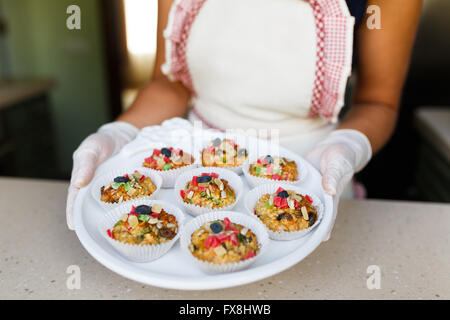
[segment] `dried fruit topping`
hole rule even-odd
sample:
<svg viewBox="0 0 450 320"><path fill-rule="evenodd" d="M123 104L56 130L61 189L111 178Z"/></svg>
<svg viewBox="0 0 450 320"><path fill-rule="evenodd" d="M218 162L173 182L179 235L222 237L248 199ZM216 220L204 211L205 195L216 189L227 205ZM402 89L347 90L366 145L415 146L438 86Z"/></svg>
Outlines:
<svg viewBox="0 0 450 320"><path fill-rule="evenodd" d="M217 246L214 250L214 251L218 256L222 256L226 254L227 252L227 250L222 246Z"/></svg>
<svg viewBox="0 0 450 320"><path fill-rule="evenodd" d="M274 205L279 208L283 208L288 207L288 202L286 198L281 198L283 197L276 196L275 198L274 196L273 203Z"/></svg>
<svg viewBox="0 0 450 320"><path fill-rule="evenodd" d="M310 212L308 213L309 219L308 224L310 228L315 222L316 220L316 214L312 213L314 212Z"/></svg>
<svg viewBox="0 0 450 320"><path fill-rule="evenodd" d="M169 229L170 228L162 227L163 228L159 229L159 234L160 236L166 238L171 239L176 236L174 231Z"/></svg>
<svg viewBox="0 0 450 320"><path fill-rule="evenodd" d="M225 233L222 233L216 236L216 238L222 243L229 239L229 235Z"/></svg>
<svg viewBox="0 0 450 320"><path fill-rule="evenodd" d="M223 229L223 227L220 223L216 222L215 222L210 225L210 227L211 231L215 233L218 233L222 231Z"/></svg>
<svg viewBox="0 0 450 320"><path fill-rule="evenodd" d="M254 251L250 251L246 254L245 259L247 259L255 257L255 255Z"/></svg>
<svg viewBox="0 0 450 320"><path fill-rule="evenodd" d="M303 216L303 217L305 220L309 220L309 216L307 210L305 206L302 206L301 208L301 212Z"/></svg>
<svg viewBox="0 0 450 320"><path fill-rule="evenodd" d="M238 241L236 234L232 234L230 237L230 240L232 244L237 246L239 244Z"/></svg>
<svg viewBox="0 0 450 320"><path fill-rule="evenodd" d="M162 148L161 151L162 154L167 157L170 158L172 154L172 151L170 149L166 148Z"/></svg>
<svg viewBox="0 0 450 320"><path fill-rule="evenodd" d="M226 229L229 228L229 227L231 223L232 222L228 219L230 218L225 217L227 218L224 218L223 222L225 226Z"/></svg>
<svg viewBox="0 0 450 320"><path fill-rule="evenodd" d="M279 214L276 219L279 221L283 219L292 220L292 216L291 215L287 213L282 213L284 214Z"/></svg>
<svg viewBox="0 0 450 320"><path fill-rule="evenodd" d="M280 175L276 174L273 174L272 177L272 179L276 180L280 180L281 176L280 178Z"/></svg>
<svg viewBox="0 0 450 320"><path fill-rule="evenodd" d="M287 191L285 190L283 190L279 192L278 191L277 196L282 198L284 199L289 197L289 195Z"/></svg>
<svg viewBox="0 0 450 320"><path fill-rule="evenodd" d="M216 145L216 147L220 145L222 141L220 138L215 138L212 142L215 147Z"/></svg>
<svg viewBox="0 0 450 320"><path fill-rule="evenodd" d="M140 215L141 214L145 215L149 215L152 211L150 207L146 205L140 205L136 207L134 211L135 213Z"/></svg>
<svg viewBox="0 0 450 320"><path fill-rule="evenodd" d="M285 189L281 188L283 187L279 187L276 191L275 193L277 194Z"/></svg>
<svg viewBox="0 0 450 320"><path fill-rule="evenodd" d="M114 177L114 182L119 183L125 183L131 180L126 176L119 176L115 178Z"/></svg>
<svg viewBox="0 0 450 320"><path fill-rule="evenodd" d="M204 245L206 249L207 248L214 248L220 245L220 241L214 236L209 236L205 241Z"/></svg>
<svg viewBox="0 0 450 320"><path fill-rule="evenodd" d="M157 213L159 214L162 210L162 208L161 204L156 203L156 204L153 205L151 209L152 212Z"/></svg>
<svg viewBox="0 0 450 320"><path fill-rule="evenodd" d="M264 160L268 163L273 163L273 157L270 155L268 155L264 157Z"/></svg>
<svg viewBox="0 0 450 320"><path fill-rule="evenodd" d="M196 181L198 182L196 183L209 183L212 179L213 178L209 175L201 175L203 176L197 177Z"/></svg>

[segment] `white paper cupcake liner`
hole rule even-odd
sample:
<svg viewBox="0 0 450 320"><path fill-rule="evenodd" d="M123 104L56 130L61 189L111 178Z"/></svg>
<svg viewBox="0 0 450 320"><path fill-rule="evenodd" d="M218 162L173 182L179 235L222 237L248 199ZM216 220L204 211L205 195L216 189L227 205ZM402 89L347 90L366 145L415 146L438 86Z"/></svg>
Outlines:
<svg viewBox="0 0 450 320"><path fill-rule="evenodd" d="M214 168L219 168L229 170L237 174L237 175L241 175L243 173L243 169L245 164L245 161L244 164L240 166L230 167L211 167ZM206 168L205 166L204 168Z"/></svg>
<svg viewBox="0 0 450 320"><path fill-rule="evenodd" d="M243 183L241 179L237 174L230 170L214 167L201 167L183 173L176 179L174 190L177 203L184 208L187 212L193 216L198 216L205 213L213 211L231 211L240 199L242 195L243 191ZM181 190L184 190L186 183L192 180L193 176L199 176L203 173L211 173L209 172L217 173L220 179L226 179L235 192L235 201L231 204L227 206L222 207L213 209L214 208L203 207L196 205L187 203L182 200L180 193Z"/></svg>
<svg viewBox="0 0 450 320"><path fill-rule="evenodd" d="M260 258L267 249L270 240L266 228L258 219L239 212L229 211L222 211L220 212L211 212L197 217L184 226L184 230L181 234L180 242L182 250L194 263L204 271L210 273L221 273L234 272L248 267ZM259 252L252 258L237 262L222 264L216 264L209 262L203 261L193 256L188 247L191 242L191 237L193 232L198 229L206 222L225 218L228 217L232 223L236 223L244 226L253 232L257 236L259 247Z"/></svg>
<svg viewBox="0 0 450 320"><path fill-rule="evenodd" d="M102 218L98 227L101 234L119 253L127 259L136 262L147 262L155 260L159 258L168 252L176 242L180 236L183 230L185 217L181 210L173 204L167 202L156 200L132 200L114 209L107 212ZM112 232L114 226L120 219L122 215L131 212L132 206L147 205L151 206L155 204L161 204L163 208L166 212L175 216L178 224L178 231L175 237L169 241L161 244L149 245L140 245L123 243L108 236L107 231L109 228Z"/></svg>
<svg viewBox="0 0 450 320"><path fill-rule="evenodd" d="M161 188L162 182L161 176L157 174L152 170L142 167L124 167L111 171L96 178L91 187L91 194L94 199L106 210L110 210L124 203L135 200L144 200L155 199L158 193ZM134 199L127 200L120 203L108 203L101 201L101 187L107 185L113 181L115 177L133 173L136 170L146 176L150 177L157 189L149 196L142 197Z"/></svg>
<svg viewBox="0 0 450 320"><path fill-rule="evenodd" d="M133 164L139 167L145 168L154 172L162 177L162 188L173 188L176 180L181 173L197 168L201 165L201 161L200 157L197 152L193 152L195 153L190 155L193 156L195 161L190 165L184 166L179 168L162 171L160 171L145 167L143 165L146 157L150 156L155 148L151 148L148 152L143 152L133 156Z"/></svg>
<svg viewBox="0 0 450 320"><path fill-rule="evenodd" d="M257 161L257 159L266 155L261 153L257 155L250 155L247 161L244 165L243 170L244 175L248 183L251 187L255 187L259 185L270 183L277 183L275 182L283 183L291 185L297 185L304 181L308 173L308 169L304 159L296 154L292 152L287 151L280 151L273 155L286 158L292 160L296 162L298 173L298 180L294 181L276 180L263 177L259 177L251 175L249 171L251 164Z"/></svg>
<svg viewBox="0 0 450 320"><path fill-rule="evenodd" d="M314 194L300 187L283 183L271 183L257 186L248 192L244 200L244 204L248 212L251 216L255 217L259 220L254 213L254 207L256 203L262 195L267 194L271 194L275 193L280 186L286 190L292 190L303 195L309 195L313 200L312 204L315 208L317 212L318 216L317 221L310 227L306 229L297 231L293 231L289 232L283 231L275 232L266 227L270 238L274 240L292 240L297 239L302 237L314 229L320 222L323 216L324 212L324 207L322 203L318 197Z"/></svg>

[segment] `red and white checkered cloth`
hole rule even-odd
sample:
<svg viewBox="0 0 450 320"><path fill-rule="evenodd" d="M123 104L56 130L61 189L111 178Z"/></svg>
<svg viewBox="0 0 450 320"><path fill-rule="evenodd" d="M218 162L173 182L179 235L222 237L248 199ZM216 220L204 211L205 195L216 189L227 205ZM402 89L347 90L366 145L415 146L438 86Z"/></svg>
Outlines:
<svg viewBox="0 0 450 320"><path fill-rule="evenodd" d="M339 0L303 0L308 2L313 9L316 24L317 42L317 52L315 80L309 114L312 118L319 116L331 122L337 121L337 115L343 104L341 97L345 94L345 84L350 72L351 64L352 46L348 43L352 43L353 29L354 19L342 8ZM186 58L186 47L192 25L198 13L206 0L177 0L174 5L175 10L170 33L167 37L171 44L169 72L172 78L180 81L196 95L195 89L190 74Z"/></svg>
<svg viewBox="0 0 450 320"><path fill-rule="evenodd" d="M320 116L330 121L336 121L338 111L342 106L342 101L339 101L339 94L343 95L345 90L345 83L347 79L351 62L350 58L352 54L352 47L348 45L349 41L348 37L352 36L352 32L354 20L349 15L344 13L338 1L320 0L306 0L312 6L316 23L317 39L317 51L316 70L314 87L310 111L310 116Z"/></svg>

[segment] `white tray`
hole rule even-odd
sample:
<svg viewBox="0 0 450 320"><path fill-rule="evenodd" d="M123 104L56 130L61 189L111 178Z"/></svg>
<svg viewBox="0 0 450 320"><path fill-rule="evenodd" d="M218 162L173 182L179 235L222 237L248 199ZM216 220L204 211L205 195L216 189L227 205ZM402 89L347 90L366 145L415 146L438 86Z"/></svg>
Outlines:
<svg viewBox="0 0 450 320"><path fill-rule="evenodd" d="M84 248L99 262L109 269L129 279L145 284L169 289L190 290L204 290L225 288L247 284L272 276L289 268L301 261L320 245L332 218L332 198L323 191L321 184L321 174L311 165L305 161L308 171L306 180L298 184L302 188L306 189L317 195L322 201L325 207L323 219L315 229L300 239L289 241L278 241L270 240L267 251L258 261L247 269L233 273L213 275L204 273L183 253L178 241L168 253L158 260L147 263L134 263L121 256L100 234L97 226L104 210L91 195L89 185L80 191L75 202L74 215L75 231ZM132 162L127 152L122 152L108 160L97 169L96 176ZM175 203L174 189L161 189L158 199ZM244 183L244 191L243 196L233 210L245 213L244 199L249 187L243 175L240 175ZM193 218L181 208L186 216L186 222ZM280 151L284 149L280 146Z"/></svg>

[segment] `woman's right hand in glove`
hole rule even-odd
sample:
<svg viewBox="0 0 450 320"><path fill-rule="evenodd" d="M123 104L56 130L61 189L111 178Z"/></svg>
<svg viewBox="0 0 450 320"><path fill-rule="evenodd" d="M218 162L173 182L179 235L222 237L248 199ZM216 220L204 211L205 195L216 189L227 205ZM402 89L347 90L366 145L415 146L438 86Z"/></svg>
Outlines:
<svg viewBox="0 0 450 320"><path fill-rule="evenodd" d="M73 154L73 166L70 184L69 186L66 207L66 218L69 229L74 230L73 211L74 202L80 188L84 187L91 181L97 167L102 163L113 155L117 154L123 146L135 138L139 130L134 126L126 122L119 121L106 124L99 128L97 132L87 137Z"/></svg>

